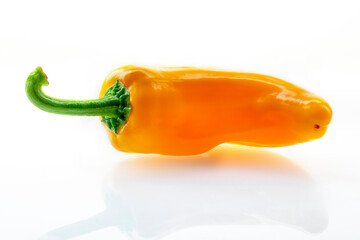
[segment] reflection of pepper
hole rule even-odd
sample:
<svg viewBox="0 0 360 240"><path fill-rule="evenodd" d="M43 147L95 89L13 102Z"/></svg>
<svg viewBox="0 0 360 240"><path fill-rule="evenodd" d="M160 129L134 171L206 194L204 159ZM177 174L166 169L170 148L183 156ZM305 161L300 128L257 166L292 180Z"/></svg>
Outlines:
<svg viewBox="0 0 360 240"><path fill-rule="evenodd" d="M101 116L102 122L106 126L111 141L114 147L124 152L154 153L170 155L189 155L203 153L224 142L253 146L273 147L290 145L319 138L325 134L327 127L331 120L332 112L330 107L323 99L292 84L276 78L259 74L232 72L213 69L203 69L190 67L158 68L142 67L130 65L115 70L107 76L100 93L100 99L79 101L55 99L44 94L41 89L42 85L48 85L47 78L41 68L37 68L28 78L26 85L26 93L33 104L45 111L61 114L76 115Z"/></svg>

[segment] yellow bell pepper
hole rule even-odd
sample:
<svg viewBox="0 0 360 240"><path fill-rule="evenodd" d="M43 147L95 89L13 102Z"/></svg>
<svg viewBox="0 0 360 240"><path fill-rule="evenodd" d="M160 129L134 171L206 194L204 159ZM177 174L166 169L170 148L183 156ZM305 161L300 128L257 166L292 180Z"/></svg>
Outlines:
<svg viewBox="0 0 360 240"><path fill-rule="evenodd" d="M319 138L324 135L331 120L332 111L328 103L321 98L295 85L274 77L259 74L190 67L146 67L130 65L116 69L107 76L100 92L100 98L93 100L65 100L52 98L42 93L41 86L47 84L47 78L41 68L37 68L29 77L26 84L26 90L28 97L33 104L46 111L59 114L99 116L107 130L112 145L117 149L125 152L152 153L171 155L191 155L203 153L222 143L234 143L243 145L263 147L273 147L286 146Z"/></svg>

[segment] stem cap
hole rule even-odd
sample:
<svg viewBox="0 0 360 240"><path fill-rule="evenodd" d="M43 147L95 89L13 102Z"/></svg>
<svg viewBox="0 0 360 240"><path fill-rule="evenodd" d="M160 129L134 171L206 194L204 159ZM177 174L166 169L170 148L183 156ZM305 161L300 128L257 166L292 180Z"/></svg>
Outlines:
<svg viewBox="0 0 360 240"><path fill-rule="evenodd" d="M129 97L129 93L126 87L118 80L117 81L117 82L108 89L104 95L103 98L110 97L114 97L118 98L119 104L119 106L117 112L116 117L108 116L101 116L102 120L106 125L112 132L117 133L123 125L125 125L128 119L130 113L132 109L131 106Z"/></svg>

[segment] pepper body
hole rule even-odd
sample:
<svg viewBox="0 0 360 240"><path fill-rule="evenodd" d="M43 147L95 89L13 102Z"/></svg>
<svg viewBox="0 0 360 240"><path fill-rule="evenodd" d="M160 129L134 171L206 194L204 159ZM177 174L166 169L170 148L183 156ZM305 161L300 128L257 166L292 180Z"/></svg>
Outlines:
<svg viewBox="0 0 360 240"><path fill-rule="evenodd" d="M100 98L119 79L129 92L130 96L131 111L124 126L116 133L107 129L111 143L117 149L125 152L152 153L171 155L191 155L203 153L222 143L234 143L243 145L265 147L273 147L286 146L319 138L324 135L332 116L331 108L323 99L292 84L277 78L260 74L233 72L214 69L204 69L189 67L171 67L153 68L130 65L115 70L107 76L100 92Z"/></svg>

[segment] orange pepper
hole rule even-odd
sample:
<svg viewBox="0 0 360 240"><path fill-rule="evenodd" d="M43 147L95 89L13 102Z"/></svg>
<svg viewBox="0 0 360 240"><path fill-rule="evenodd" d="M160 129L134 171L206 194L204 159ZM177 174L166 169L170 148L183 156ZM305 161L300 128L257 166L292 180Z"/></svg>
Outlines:
<svg viewBox="0 0 360 240"><path fill-rule="evenodd" d="M37 106L45 111L63 114L100 116L107 131L112 145L117 149L125 152L152 153L171 155L191 155L203 153L222 143L234 143L244 145L262 147L274 147L285 146L308 141L322 137L325 133L332 116L332 111L328 103L321 98L301 88L280 79L266 75L190 67L146 67L130 65L115 70L107 76L100 92L100 100L74 101L56 99L56 103L47 104L42 95L46 96L46 100L53 99L42 93L41 88L42 84L38 84L41 94L33 94L34 91L27 90L29 99ZM42 75L46 76L39 67L28 77L27 88L32 89L31 83ZM114 114L114 108L118 109L118 115ZM79 103L85 104L82 108ZM61 101L66 102L62 106Z"/></svg>

